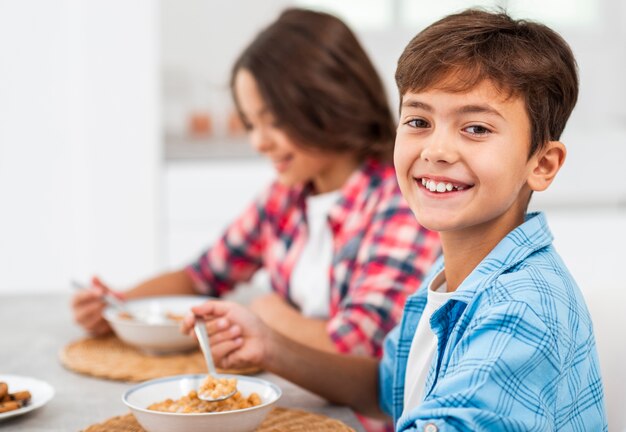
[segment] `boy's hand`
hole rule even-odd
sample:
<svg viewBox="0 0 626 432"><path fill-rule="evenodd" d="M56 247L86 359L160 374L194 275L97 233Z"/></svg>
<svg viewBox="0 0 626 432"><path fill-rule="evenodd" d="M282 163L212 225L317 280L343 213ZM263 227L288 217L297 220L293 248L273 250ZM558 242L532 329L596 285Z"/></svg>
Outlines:
<svg viewBox="0 0 626 432"><path fill-rule="evenodd" d="M202 317L206 323L207 333L210 339L211 349L214 360L219 367L230 369L234 368L263 367L271 350L269 343L271 338L272 330L260 320L257 316L244 306L235 303L217 300L211 300L191 309L192 313L185 318L182 325L182 332L192 334L196 316Z"/></svg>
<svg viewBox="0 0 626 432"><path fill-rule="evenodd" d="M108 322L104 319L103 314L106 304L101 297L107 292L112 294L121 299L121 294L113 291L98 278L93 276L89 289L79 291L73 296L71 304L75 321L88 332L95 336L100 336L112 332Z"/></svg>

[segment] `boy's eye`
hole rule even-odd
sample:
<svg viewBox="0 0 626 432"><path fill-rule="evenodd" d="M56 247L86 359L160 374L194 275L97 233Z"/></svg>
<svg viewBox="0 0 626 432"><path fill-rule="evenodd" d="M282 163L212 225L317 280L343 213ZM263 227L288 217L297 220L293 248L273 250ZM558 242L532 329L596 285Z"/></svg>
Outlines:
<svg viewBox="0 0 626 432"><path fill-rule="evenodd" d="M428 128L430 124L426 121L422 119L416 118L418 119L412 119L404 123L414 128Z"/></svg>
<svg viewBox="0 0 626 432"><path fill-rule="evenodd" d="M466 129L463 130L472 135L479 136L484 136L490 133L492 131L483 126L477 125L473 125L465 128Z"/></svg>

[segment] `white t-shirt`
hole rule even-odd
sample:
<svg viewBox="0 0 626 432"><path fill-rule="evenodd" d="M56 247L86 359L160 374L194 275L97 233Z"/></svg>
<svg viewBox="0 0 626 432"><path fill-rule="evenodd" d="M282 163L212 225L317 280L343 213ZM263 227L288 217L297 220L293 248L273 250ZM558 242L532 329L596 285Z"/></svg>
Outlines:
<svg viewBox="0 0 626 432"><path fill-rule="evenodd" d="M424 388L431 364L437 349L437 338L430 325L430 319L434 312L444 305L447 301L454 293L447 293L447 284L445 280L445 275L443 269L431 282L428 287L427 300L424 310L419 322L412 341L407 364L407 368L405 378L404 401L404 410L406 411L414 408L421 404L423 400L425 390Z"/></svg>
<svg viewBox="0 0 626 432"><path fill-rule="evenodd" d="M308 239L290 277L290 296L292 300L300 309L302 314L308 317L325 319L329 318L330 288L330 268L332 263L333 247L333 238L328 221L328 215L330 210L340 197L340 190L309 196L306 200L306 211L308 230Z"/></svg>

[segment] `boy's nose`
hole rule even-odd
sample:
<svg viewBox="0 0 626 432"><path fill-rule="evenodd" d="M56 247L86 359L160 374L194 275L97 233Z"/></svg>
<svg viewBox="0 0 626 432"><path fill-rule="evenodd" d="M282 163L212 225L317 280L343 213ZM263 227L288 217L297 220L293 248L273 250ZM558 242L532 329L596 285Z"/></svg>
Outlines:
<svg viewBox="0 0 626 432"><path fill-rule="evenodd" d="M426 145L425 145L421 155L424 160L433 163L454 163L458 158L458 154L452 137L448 136L432 136Z"/></svg>

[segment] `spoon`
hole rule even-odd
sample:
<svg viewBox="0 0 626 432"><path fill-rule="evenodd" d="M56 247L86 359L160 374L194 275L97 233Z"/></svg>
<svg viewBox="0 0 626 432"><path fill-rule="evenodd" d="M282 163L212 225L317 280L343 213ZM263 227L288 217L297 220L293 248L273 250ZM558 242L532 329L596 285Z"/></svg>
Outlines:
<svg viewBox="0 0 626 432"><path fill-rule="evenodd" d="M199 342L200 348L203 353L209 374L214 377L217 377L217 374L214 363L212 358L210 346L204 320L198 317L196 317L194 328L195 333ZM213 402L224 400L233 396L236 392L236 388L231 392L220 396L216 398L212 398L206 394L198 392L198 398L202 400Z"/></svg>
<svg viewBox="0 0 626 432"><path fill-rule="evenodd" d="M101 297L107 305L109 305L121 312L125 314L132 319L137 319L134 315L127 307L125 303L114 296L108 293L104 293ZM78 290L87 290L88 288L84 285L75 280L72 280L71 283L74 288Z"/></svg>

